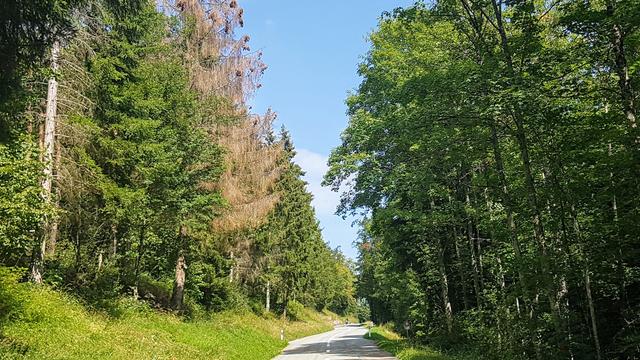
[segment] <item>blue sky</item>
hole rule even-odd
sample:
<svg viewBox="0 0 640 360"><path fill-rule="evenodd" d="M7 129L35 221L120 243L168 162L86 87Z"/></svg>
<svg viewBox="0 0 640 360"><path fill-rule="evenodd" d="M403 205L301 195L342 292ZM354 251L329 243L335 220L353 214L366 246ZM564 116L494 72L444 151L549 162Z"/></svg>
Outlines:
<svg viewBox="0 0 640 360"><path fill-rule="evenodd" d="M244 8L245 27L239 31L239 35L248 34L251 38L250 45L253 50L263 50L263 60L269 67L262 80L262 87L251 101L254 112L263 113L269 106L278 113L277 128L283 123L291 132L298 154L294 160L307 172L305 179L309 184L307 189L315 195L313 204L322 227L325 240L333 247L340 246L347 256L355 258L357 253L352 244L357 235L357 228L351 226L353 219L344 220L334 214L340 196L320 186L329 153L340 141L340 134L347 124L345 100L349 91L355 89L360 82L356 71L357 65L368 50L367 36L376 26L381 13L412 4L414 0L326 0L322 1L300 0L241 0L239 5Z"/></svg>

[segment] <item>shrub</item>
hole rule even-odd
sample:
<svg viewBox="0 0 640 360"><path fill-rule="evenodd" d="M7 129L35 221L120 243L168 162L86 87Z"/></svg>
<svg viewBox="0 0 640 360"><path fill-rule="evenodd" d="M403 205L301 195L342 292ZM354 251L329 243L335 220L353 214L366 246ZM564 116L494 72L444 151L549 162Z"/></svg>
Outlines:
<svg viewBox="0 0 640 360"><path fill-rule="evenodd" d="M147 302L152 306L156 308L168 308L169 306L173 288L172 280L157 280L146 274L141 274L139 280L138 293L139 297Z"/></svg>
<svg viewBox="0 0 640 360"><path fill-rule="evenodd" d="M292 320L296 321L297 320L304 320L305 310L304 306L300 303L294 300L292 300L287 303L286 308L287 317Z"/></svg>

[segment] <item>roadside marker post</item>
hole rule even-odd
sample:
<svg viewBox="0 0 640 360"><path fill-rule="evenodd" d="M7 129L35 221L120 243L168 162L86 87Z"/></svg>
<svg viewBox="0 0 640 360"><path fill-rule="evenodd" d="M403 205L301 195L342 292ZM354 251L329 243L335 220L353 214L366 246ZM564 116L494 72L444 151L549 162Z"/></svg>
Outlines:
<svg viewBox="0 0 640 360"><path fill-rule="evenodd" d="M408 340L409 339L409 335L410 323L407 319L404 323L404 329L406 330L406 334Z"/></svg>
<svg viewBox="0 0 640 360"><path fill-rule="evenodd" d="M284 341L284 329L281 329L280 334L280 340L283 341Z"/></svg>

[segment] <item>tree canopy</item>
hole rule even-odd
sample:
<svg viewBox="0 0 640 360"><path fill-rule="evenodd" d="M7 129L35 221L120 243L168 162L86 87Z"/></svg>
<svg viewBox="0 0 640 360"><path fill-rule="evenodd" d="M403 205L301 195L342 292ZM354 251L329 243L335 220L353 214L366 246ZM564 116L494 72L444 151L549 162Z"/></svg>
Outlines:
<svg viewBox="0 0 640 360"><path fill-rule="evenodd" d="M420 4L385 14L370 38L371 49L358 69L363 81L347 102L350 121L340 144L332 153L325 183L337 190L344 186L340 213L367 213L360 242L358 295L368 298L374 321L412 322L415 338L449 347L464 341L482 349L487 359L635 358L638 354L638 266L639 212L638 141L636 119L638 44L638 5L632 1L561 2L441 0L430 5Z"/></svg>

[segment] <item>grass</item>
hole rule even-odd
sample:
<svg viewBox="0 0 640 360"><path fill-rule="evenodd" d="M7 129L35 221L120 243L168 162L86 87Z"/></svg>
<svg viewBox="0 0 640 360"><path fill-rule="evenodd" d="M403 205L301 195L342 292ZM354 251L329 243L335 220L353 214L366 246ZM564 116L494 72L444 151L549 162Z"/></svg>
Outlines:
<svg viewBox="0 0 640 360"><path fill-rule="evenodd" d="M374 340L378 345L381 348L396 356L400 360L459 360L470 359L472 358L442 354L444 353L425 346L414 345L391 330L387 327L384 326L380 327L373 327L371 330L371 336L365 334L365 337ZM473 357L473 359L477 359L477 357Z"/></svg>
<svg viewBox="0 0 640 360"><path fill-rule="evenodd" d="M331 330L330 318L336 316L328 313L322 314L305 309L305 321L290 322L246 313L221 313L212 315L211 320L187 321L171 314L156 312L131 299L123 299L118 305L122 310L121 315L115 318L99 312L90 311L72 297L45 287L39 287L28 284L19 284L0 268L0 359L92 359L226 359L251 360L270 359L279 353L286 345L286 341L280 341L280 329L284 327L287 340Z"/></svg>

